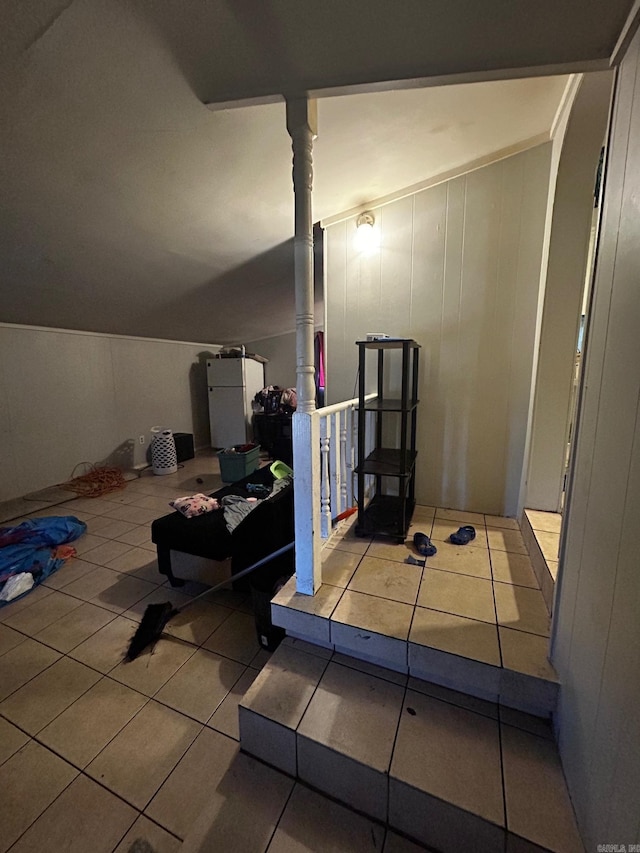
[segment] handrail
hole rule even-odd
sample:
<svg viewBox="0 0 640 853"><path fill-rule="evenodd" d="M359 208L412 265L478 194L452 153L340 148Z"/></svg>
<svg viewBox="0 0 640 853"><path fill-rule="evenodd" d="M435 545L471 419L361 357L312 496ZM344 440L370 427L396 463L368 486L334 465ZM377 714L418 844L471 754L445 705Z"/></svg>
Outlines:
<svg viewBox="0 0 640 853"><path fill-rule="evenodd" d="M323 408L317 409L317 414L321 417L325 417L347 408L351 407L356 408L359 404L359 398L356 397L349 400L338 403L332 404ZM377 397L377 393L374 392L365 396L365 403Z"/></svg>

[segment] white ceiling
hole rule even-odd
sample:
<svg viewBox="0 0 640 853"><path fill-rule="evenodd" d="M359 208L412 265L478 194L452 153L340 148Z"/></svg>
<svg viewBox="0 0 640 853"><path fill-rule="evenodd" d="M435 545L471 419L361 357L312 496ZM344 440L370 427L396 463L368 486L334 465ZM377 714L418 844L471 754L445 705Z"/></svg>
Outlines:
<svg viewBox="0 0 640 853"><path fill-rule="evenodd" d="M203 37L194 16L194 44L184 43L188 16L180 18L179 37L168 46L167 13L186 4L43 0L11 0L0 9L0 106L4 119L0 133L0 278L2 282L1 321L220 343L277 333L293 327L291 149L281 104L211 112L194 92L193 61ZM548 132L564 88L565 77L551 77L355 95L319 101L319 135L315 149L315 219L327 217L544 132ZM223 2L204 4L192 1L189 6L200 13L228 5Z"/></svg>

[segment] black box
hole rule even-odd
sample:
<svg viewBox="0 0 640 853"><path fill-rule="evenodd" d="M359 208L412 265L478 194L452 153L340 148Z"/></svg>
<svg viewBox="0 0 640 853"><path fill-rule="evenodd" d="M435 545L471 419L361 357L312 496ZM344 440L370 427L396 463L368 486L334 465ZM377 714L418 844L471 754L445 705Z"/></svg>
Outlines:
<svg viewBox="0 0 640 853"><path fill-rule="evenodd" d="M177 463L181 463L195 457L193 434L175 432L173 435L175 442L177 458Z"/></svg>

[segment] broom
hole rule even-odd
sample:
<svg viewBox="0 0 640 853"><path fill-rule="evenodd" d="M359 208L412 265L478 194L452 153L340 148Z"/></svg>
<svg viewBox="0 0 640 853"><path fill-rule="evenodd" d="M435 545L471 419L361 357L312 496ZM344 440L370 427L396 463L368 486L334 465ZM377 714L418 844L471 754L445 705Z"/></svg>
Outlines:
<svg viewBox="0 0 640 853"><path fill-rule="evenodd" d="M157 642L170 619L181 613L201 599L227 585L229 581L225 580L193 598L181 607L176 608L169 602L148 605L141 621L134 635L131 640L124 661L132 661L142 653L148 646ZM247 568L232 576L232 580L239 580L265 564L289 551L295 546L293 542L268 555Z"/></svg>

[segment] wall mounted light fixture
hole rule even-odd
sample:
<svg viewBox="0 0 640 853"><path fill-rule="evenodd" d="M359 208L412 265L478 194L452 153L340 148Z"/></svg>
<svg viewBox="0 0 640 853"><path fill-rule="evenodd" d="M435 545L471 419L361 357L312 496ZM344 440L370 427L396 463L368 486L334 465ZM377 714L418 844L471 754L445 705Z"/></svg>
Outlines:
<svg viewBox="0 0 640 853"><path fill-rule="evenodd" d="M356 222L356 245L359 251L365 254L371 254L376 251L379 246L379 235L375 223L375 215L370 211L366 211L358 215Z"/></svg>

